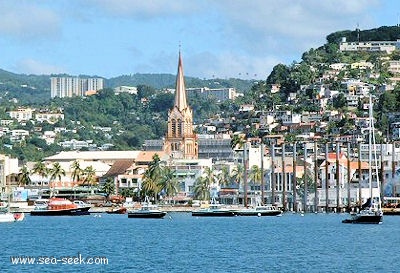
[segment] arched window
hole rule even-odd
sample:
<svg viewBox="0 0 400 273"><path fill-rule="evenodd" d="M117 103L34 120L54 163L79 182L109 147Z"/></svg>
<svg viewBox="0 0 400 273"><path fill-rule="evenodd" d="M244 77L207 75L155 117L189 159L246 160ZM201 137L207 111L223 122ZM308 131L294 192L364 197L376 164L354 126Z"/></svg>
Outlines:
<svg viewBox="0 0 400 273"><path fill-rule="evenodd" d="M178 119L177 124L177 136L180 137L182 136L182 123L181 119Z"/></svg>
<svg viewBox="0 0 400 273"><path fill-rule="evenodd" d="M171 132L172 136L176 136L176 120L174 119L172 119L171 124Z"/></svg>

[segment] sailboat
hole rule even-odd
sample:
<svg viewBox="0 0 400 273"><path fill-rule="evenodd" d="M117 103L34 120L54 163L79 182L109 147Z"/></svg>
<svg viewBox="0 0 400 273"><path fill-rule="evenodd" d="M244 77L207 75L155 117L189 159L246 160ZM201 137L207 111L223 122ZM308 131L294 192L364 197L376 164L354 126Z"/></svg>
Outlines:
<svg viewBox="0 0 400 273"><path fill-rule="evenodd" d="M378 169L376 155L376 147L374 131L373 118L373 109L371 96L370 94L369 101L369 139L368 143L369 157L369 174L368 178L369 186L369 197L366 202L362 205L361 210L357 213L351 213L351 218L343 220L342 223L365 224L381 224L383 220L383 212L381 207L380 188L380 184L378 176ZM375 167L375 175L377 187L378 196L373 196L372 177L373 177L372 166L373 162ZM374 145L374 158L372 158L372 145Z"/></svg>

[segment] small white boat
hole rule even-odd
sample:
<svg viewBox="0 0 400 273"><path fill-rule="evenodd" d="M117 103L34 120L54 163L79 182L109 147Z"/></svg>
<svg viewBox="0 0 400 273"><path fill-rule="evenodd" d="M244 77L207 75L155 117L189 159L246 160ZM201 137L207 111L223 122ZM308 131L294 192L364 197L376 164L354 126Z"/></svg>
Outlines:
<svg viewBox="0 0 400 273"><path fill-rule="evenodd" d="M128 218L163 218L166 214L166 212L159 210L157 205L153 204L149 201L148 197L146 195L145 200L145 202L143 202L141 208L134 210L132 210L128 211Z"/></svg>
<svg viewBox="0 0 400 273"><path fill-rule="evenodd" d="M270 205L258 205L258 206L246 208L239 210L238 209L235 213L239 216L278 216L282 214L282 211L277 208L276 206Z"/></svg>
<svg viewBox="0 0 400 273"><path fill-rule="evenodd" d="M282 211L275 206L271 204L262 205L264 204L261 203L261 198L258 196L252 199L252 204L250 207L241 209L236 211L235 210L236 215L241 216L277 216L282 214Z"/></svg>
<svg viewBox="0 0 400 273"><path fill-rule="evenodd" d="M208 208L204 208L194 211L192 211L192 216L209 217L228 217L235 216L235 212L232 210L226 208L221 204L218 203L215 199L216 198L212 198L210 205Z"/></svg>

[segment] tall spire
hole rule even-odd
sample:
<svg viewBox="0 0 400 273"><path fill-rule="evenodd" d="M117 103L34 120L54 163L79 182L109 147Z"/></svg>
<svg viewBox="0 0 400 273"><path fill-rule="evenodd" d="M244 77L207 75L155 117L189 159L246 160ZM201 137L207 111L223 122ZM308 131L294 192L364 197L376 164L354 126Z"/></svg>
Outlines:
<svg viewBox="0 0 400 273"><path fill-rule="evenodd" d="M175 101L174 106L175 106L181 111L186 108L187 108L186 93L184 79L183 67L182 63L181 52L179 51L178 71L177 73L176 84L175 97Z"/></svg>

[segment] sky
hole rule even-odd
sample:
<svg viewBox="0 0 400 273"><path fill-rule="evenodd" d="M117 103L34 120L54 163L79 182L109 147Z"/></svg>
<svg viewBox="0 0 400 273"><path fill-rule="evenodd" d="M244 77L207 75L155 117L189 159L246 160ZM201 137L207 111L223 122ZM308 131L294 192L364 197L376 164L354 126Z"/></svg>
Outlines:
<svg viewBox="0 0 400 273"><path fill-rule="evenodd" d="M64 73L75 76L82 75L99 76L108 78L139 73L159 73L176 74L179 50L182 56L185 76L208 79L217 78L266 79L275 65L280 63L288 65L301 60L302 54L312 48L317 48L326 42L326 36L333 32L344 30L354 30L358 27L362 30L386 26L393 26L399 23L400 4L399 0L214 0L33 0L0 0L0 68L15 73L45 75Z"/></svg>

